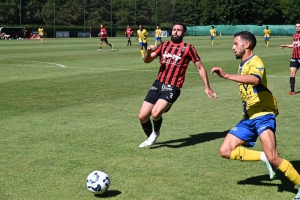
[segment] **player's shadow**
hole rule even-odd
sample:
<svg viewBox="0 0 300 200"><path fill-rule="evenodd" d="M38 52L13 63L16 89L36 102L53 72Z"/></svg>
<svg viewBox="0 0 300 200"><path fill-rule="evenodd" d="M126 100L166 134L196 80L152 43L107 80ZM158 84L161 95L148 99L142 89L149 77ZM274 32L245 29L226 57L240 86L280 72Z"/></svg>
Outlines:
<svg viewBox="0 0 300 200"><path fill-rule="evenodd" d="M190 135L189 137L173 140L171 140L163 142L157 142L155 146L151 146L150 149L154 149L164 147L174 148L178 148L190 146L198 144L221 138L223 138L226 136L229 131L230 130L225 130L227 131L219 132L211 132L201 133L193 135Z"/></svg>
<svg viewBox="0 0 300 200"><path fill-rule="evenodd" d="M236 184L247 185L267 186L273 186L278 187L278 192L289 191L287 192L297 193L297 189L295 188L295 184L290 181L290 180L286 178L284 174L278 170L277 169L275 179L279 180L282 182L280 183L272 183L269 178L269 175L262 175L248 178L244 180L236 182L238 183ZM290 161L294 167L299 173L300 171L300 161Z"/></svg>
<svg viewBox="0 0 300 200"><path fill-rule="evenodd" d="M121 194L123 192L116 190L109 190L104 193L102 194L95 194L94 196L97 198L108 198L117 196Z"/></svg>

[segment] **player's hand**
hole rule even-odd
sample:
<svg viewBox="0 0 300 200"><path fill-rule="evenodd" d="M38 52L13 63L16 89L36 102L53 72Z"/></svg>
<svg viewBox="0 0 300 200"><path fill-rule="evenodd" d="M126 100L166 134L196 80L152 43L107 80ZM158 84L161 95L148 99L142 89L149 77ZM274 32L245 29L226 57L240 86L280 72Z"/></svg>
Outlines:
<svg viewBox="0 0 300 200"><path fill-rule="evenodd" d="M216 93L210 88L206 88L205 91L205 92L209 98L214 97L212 98L218 99L218 97Z"/></svg>
<svg viewBox="0 0 300 200"><path fill-rule="evenodd" d="M153 52L156 48L156 46L154 45L149 45L147 48L147 52Z"/></svg>
<svg viewBox="0 0 300 200"><path fill-rule="evenodd" d="M282 49L286 47L285 45L280 45L281 50Z"/></svg>
<svg viewBox="0 0 300 200"><path fill-rule="evenodd" d="M223 78L225 78L226 74L224 70L222 68L218 67L213 67L211 71L212 74L215 73L220 77Z"/></svg>

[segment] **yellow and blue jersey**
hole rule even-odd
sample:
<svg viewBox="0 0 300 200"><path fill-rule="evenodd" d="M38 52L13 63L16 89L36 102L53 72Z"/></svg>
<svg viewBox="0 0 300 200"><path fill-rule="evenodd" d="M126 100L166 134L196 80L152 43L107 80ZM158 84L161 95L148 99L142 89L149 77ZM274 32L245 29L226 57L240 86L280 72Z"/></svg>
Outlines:
<svg viewBox="0 0 300 200"><path fill-rule="evenodd" d="M216 29L210 29L210 35L212 36L216 36Z"/></svg>
<svg viewBox="0 0 300 200"><path fill-rule="evenodd" d="M266 70L262 61L258 56L254 55L239 65L239 69L238 74L243 75L253 75L259 78L260 82L258 85L245 84L239 83L239 91L243 106L243 119L252 119L261 116L269 114L278 115L278 109L276 99L267 87Z"/></svg>
<svg viewBox="0 0 300 200"><path fill-rule="evenodd" d="M148 32L144 29L141 31L142 30L137 30L137 36L139 40L139 42L147 43Z"/></svg>
<svg viewBox="0 0 300 200"><path fill-rule="evenodd" d="M38 33L39 35L43 35L44 31L44 29L42 28L38 28Z"/></svg>
<svg viewBox="0 0 300 200"><path fill-rule="evenodd" d="M156 29L155 32L155 37L161 37L161 29Z"/></svg>
<svg viewBox="0 0 300 200"><path fill-rule="evenodd" d="M269 38L271 33L270 29L264 29L263 33L264 35L264 37L268 37Z"/></svg>

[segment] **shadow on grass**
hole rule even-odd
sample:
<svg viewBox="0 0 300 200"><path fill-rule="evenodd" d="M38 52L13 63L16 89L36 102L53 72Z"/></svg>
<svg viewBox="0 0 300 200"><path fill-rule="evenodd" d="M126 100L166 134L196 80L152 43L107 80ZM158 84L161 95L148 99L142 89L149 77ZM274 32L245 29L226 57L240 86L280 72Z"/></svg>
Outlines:
<svg viewBox="0 0 300 200"><path fill-rule="evenodd" d="M193 135L188 136L190 137L173 140L171 140L163 142L157 142L155 146L151 146L150 149L154 149L162 147L177 148L178 148L195 145L201 143L207 142L213 140L225 137L229 131L230 130L225 130L227 131L219 132L213 132L201 133Z"/></svg>
<svg viewBox="0 0 300 200"><path fill-rule="evenodd" d="M262 175L248 178L244 180L237 182L237 184L245 185L249 185L268 186L273 186L278 187L278 192L288 191L296 194L298 190L296 189L294 184L288 179L287 179L283 173L278 170L276 173L276 179L281 181L281 184L276 183L272 183L269 178L269 175ZM300 173L300 161L290 161L296 170Z"/></svg>
<svg viewBox="0 0 300 200"><path fill-rule="evenodd" d="M121 194L121 191L115 190L109 190L104 193L102 194L95 194L94 196L97 198L108 198L117 196Z"/></svg>

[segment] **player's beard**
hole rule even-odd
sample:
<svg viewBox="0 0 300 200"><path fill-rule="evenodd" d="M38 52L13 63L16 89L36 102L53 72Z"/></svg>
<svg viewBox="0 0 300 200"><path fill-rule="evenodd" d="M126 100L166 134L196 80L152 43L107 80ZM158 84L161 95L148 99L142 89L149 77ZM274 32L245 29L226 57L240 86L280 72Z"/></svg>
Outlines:
<svg viewBox="0 0 300 200"><path fill-rule="evenodd" d="M174 43L180 43L183 41L183 37L185 36L178 36L175 38L172 34L171 39L171 41Z"/></svg>
<svg viewBox="0 0 300 200"><path fill-rule="evenodd" d="M235 55L236 59L241 59L242 57L245 53L245 49L241 50L238 54Z"/></svg>

